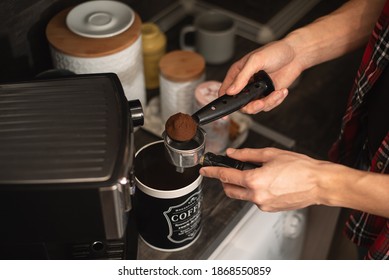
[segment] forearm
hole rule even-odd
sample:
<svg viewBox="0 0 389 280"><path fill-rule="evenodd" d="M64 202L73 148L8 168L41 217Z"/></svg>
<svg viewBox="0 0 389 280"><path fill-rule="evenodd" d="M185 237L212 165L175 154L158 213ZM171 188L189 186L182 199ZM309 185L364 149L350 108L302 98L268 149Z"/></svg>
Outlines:
<svg viewBox="0 0 389 280"><path fill-rule="evenodd" d="M295 50L296 57L303 70L326 61L336 58L361 46L366 43L385 2L384 0L351 0L329 15L320 18L313 23L292 32L283 39Z"/></svg>
<svg viewBox="0 0 389 280"><path fill-rule="evenodd" d="M321 167L320 174L319 186L318 190L319 204L324 204L330 206L338 206L355 209L389 218L389 175L356 170L341 165L330 163L324 163Z"/></svg>

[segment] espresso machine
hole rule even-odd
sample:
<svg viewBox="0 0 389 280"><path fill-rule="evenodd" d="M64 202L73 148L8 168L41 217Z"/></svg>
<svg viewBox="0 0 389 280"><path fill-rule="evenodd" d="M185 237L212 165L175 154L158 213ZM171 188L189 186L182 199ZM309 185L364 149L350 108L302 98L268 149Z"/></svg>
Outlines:
<svg viewBox="0 0 389 280"><path fill-rule="evenodd" d="M0 84L0 259L136 259L138 235L133 215L131 196L133 186L134 128L143 124L143 112L139 100L127 101L118 77L113 73L76 75L63 77L4 84Z"/></svg>

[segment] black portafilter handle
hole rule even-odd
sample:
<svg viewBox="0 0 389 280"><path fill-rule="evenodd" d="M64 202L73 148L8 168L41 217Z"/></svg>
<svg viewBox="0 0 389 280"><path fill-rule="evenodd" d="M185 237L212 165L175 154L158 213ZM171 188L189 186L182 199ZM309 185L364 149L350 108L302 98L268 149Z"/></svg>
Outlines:
<svg viewBox="0 0 389 280"><path fill-rule="evenodd" d="M210 152L208 152L204 154L200 160L200 165L205 166L216 166L221 167L234 168L240 170L249 170L261 167L261 165L257 165L249 162L243 162L226 156L220 155L216 155Z"/></svg>
<svg viewBox="0 0 389 280"><path fill-rule="evenodd" d="M268 95L275 90L274 85L270 77L265 71L262 70L254 75L254 81L250 83L239 93L235 95L226 95L221 96L203 107L193 114L192 117L199 125L203 125L211 122L221 118L234 112L240 109L246 105L250 102L254 100L262 98Z"/></svg>

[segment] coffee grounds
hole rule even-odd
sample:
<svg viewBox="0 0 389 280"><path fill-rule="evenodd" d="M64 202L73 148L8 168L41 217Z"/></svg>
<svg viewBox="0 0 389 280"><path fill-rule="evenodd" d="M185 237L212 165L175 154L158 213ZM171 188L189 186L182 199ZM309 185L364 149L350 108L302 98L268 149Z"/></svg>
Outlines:
<svg viewBox="0 0 389 280"><path fill-rule="evenodd" d="M182 113L177 113L177 114L170 116L165 125L165 130L168 136L172 139L176 141L180 141L183 142L191 140L195 135L197 130L197 124L190 115Z"/></svg>

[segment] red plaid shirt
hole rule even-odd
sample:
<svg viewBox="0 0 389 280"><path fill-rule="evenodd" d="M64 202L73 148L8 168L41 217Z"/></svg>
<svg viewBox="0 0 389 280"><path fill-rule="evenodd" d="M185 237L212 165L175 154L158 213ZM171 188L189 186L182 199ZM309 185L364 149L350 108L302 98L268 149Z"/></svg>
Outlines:
<svg viewBox="0 0 389 280"><path fill-rule="evenodd" d="M344 116L339 139L334 145L330 152L330 158L335 161L350 166L355 167L360 158L361 152L366 147L367 137L366 128L362 127L365 122L362 120L366 115L366 106L362 106L367 102L367 98L373 86L380 77L382 73L389 61L389 0L387 0L381 15L376 24L365 51L351 91L347 108ZM347 237L359 246L368 248L368 254L364 257L367 259L389 259L389 219L366 213L359 211L354 211L346 224L345 233ZM370 151L371 155L368 160L363 163L368 171L389 174L389 132L388 130L377 151ZM389 88L387 91L376 92L376 94L389 94Z"/></svg>

